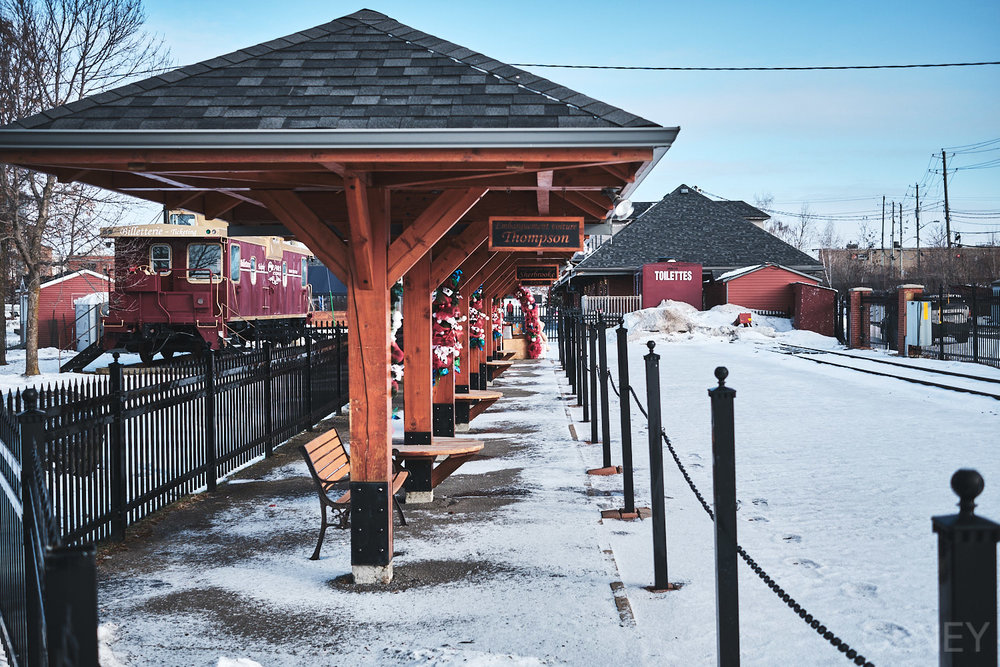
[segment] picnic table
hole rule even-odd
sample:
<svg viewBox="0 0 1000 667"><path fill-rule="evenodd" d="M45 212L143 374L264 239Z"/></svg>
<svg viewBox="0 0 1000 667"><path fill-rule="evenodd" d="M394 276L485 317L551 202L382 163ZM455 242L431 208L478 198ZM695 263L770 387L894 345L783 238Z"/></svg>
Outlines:
<svg viewBox="0 0 1000 667"><path fill-rule="evenodd" d="M471 438L453 437L433 437L430 444L413 444L393 443L393 457L401 463L409 474L404 485L407 504L427 503L433 500L433 490L463 464L482 450L485 442Z"/></svg>
<svg viewBox="0 0 1000 667"><path fill-rule="evenodd" d="M488 374L488 380L490 381L494 380L514 364L514 362L502 360L494 360L486 362Z"/></svg>
<svg viewBox="0 0 1000 667"><path fill-rule="evenodd" d="M467 429L470 421L482 413L504 395L498 391L473 389L466 392L456 392L455 396L456 414L456 429Z"/></svg>

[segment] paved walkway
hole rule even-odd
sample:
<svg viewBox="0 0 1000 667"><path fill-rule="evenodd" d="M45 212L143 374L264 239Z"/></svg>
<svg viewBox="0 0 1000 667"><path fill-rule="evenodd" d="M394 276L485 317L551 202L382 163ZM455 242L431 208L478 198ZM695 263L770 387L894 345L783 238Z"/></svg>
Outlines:
<svg viewBox="0 0 1000 667"><path fill-rule="evenodd" d="M390 585L360 589L350 584L349 531L329 530L320 561L309 561L319 525L318 500L296 448L309 434L285 444L272 459L245 470L213 493L193 497L132 530L126 543L105 548L99 555L101 633L120 665L216 665L221 658L254 660L262 665L419 664L679 664L666 653L667 637L662 628L637 626L620 588L613 554L603 548L599 509L612 504L593 495L584 470L600 463L595 447L572 439L565 380L552 360L518 362L495 383L505 397L473 422L470 435L486 440L484 452L439 487L432 505L404 506L409 526L396 528L395 581ZM347 436L346 417L327 421Z"/></svg>

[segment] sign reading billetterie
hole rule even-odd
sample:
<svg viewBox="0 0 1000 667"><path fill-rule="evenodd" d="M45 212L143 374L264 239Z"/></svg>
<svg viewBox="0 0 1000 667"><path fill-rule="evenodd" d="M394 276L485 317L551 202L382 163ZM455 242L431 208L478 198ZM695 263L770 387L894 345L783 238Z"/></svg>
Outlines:
<svg viewBox="0 0 1000 667"><path fill-rule="evenodd" d="M559 276L559 265L524 265L516 267L516 279L523 284L532 285L547 285L556 281Z"/></svg>
<svg viewBox="0 0 1000 667"><path fill-rule="evenodd" d="M494 251L555 250L574 252L582 250L584 237L583 230L583 217L490 217L490 224L488 249Z"/></svg>

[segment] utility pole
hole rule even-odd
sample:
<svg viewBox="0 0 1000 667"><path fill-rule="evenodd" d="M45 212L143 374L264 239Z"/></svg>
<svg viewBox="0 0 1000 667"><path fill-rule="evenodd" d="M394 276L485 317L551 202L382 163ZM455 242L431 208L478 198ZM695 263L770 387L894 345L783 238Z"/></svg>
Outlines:
<svg viewBox="0 0 1000 667"><path fill-rule="evenodd" d="M919 182L916 186L915 222L916 226L916 241L917 257L916 261L917 265L917 273L920 277L920 261L921 257L920 246L920 239L919 234L920 230L919 211L920 213L919 202Z"/></svg>
<svg viewBox="0 0 1000 667"><path fill-rule="evenodd" d="M942 154L944 195L944 208L946 228L947 246L950 250L952 246L952 240L950 226L950 216L947 181L946 154L942 148Z"/></svg>
<svg viewBox="0 0 1000 667"><path fill-rule="evenodd" d="M891 280L893 277L893 268L895 257L895 240L896 218L896 206L895 202L891 202L891 221L890 244L890 251L889 274Z"/></svg>
<svg viewBox="0 0 1000 667"><path fill-rule="evenodd" d="M885 225L885 195L883 195L882 204L882 215L881 238L881 251L880 264L884 266L885 260L885 253L884 255L885 247L884 237Z"/></svg>

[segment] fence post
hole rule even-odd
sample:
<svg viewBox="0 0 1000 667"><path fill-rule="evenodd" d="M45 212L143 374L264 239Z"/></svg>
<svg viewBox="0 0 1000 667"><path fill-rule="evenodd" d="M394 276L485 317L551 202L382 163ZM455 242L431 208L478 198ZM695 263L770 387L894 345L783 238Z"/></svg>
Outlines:
<svg viewBox="0 0 1000 667"><path fill-rule="evenodd" d="M997 563L996 546L1000 538L1000 524L974 514L975 499L984 489L984 480L976 470L960 469L951 477L951 488L960 498L958 515L932 516L932 530L938 534L939 622L939 666L944 667L967 667L997 664Z"/></svg>
<svg viewBox="0 0 1000 667"><path fill-rule="evenodd" d="M312 347L312 341L311 337L307 335L305 339L306 359L305 377L306 393L306 412L308 416L307 421L307 430L312 432L314 423L313 414L313 377L312 366L313 362Z"/></svg>
<svg viewBox="0 0 1000 667"><path fill-rule="evenodd" d="M663 470L662 433L661 417L659 355L654 352L655 342L647 341L649 353L644 356L646 376L646 389L648 412L648 433L652 504L654 571L654 590L667 590L671 587L668 578L665 510L665 494Z"/></svg>
<svg viewBox="0 0 1000 667"><path fill-rule="evenodd" d="M591 443L597 443L599 438L598 431L598 384L597 369L598 365L597 342L597 331L596 324L588 324L589 346L589 358L590 362L589 375L589 381L590 389L589 400L591 423Z"/></svg>
<svg viewBox="0 0 1000 667"><path fill-rule="evenodd" d="M603 465L606 469L610 469L612 464L611 457L611 448L609 394L608 382L609 378L605 322L602 315L598 319L597 329L598 337L600 384L601 430L603 449Z"/></svg>
<svg viewBox="0 0 1000 667"><path fill-rule="evenodd" d="M343 395L343 388L342 367L343 363L342 350L342 336L340 324L335 322L336 353L337 365L336 371L337 383L337 400L336 415L342 415Z"/></svg>
<svg viewBox="0 0 1000 667"><path fill-rule="evenodd" d="M47 664L45 641L40 621L43 613L43 601L39 596L44 584L38 580L36 562L44 558L44 553L35 553L35 547L42 541L34 537L39 521L34 515L34 508L28 495L39 484L44 484L44 480L33 480L36 469L34 458L39 455L39 442L44 448L44 414L38 407L38 392L32 386L23 392L24 410L18 416L20 436L21 464L21 499L23 504L22 519L24 590L25 613L28 618L26 655L16 656L26 665L40 665Z"/></svg>
<svg viewBox="0 0 1000 667"><path fill-rule="evenodd" d="M973 284L972 289L971 308L970 312L971 320L971 332L973 348L973 359L974 363L979 363L979 336L977 310L978 306L977 301L978 284Z"/></svg>
<svg viewBox="0 0 1000 667"><path fill-rule="evenodd" d="M563 314L558 310L556 315L558 347L560 365L565 371L566 364L564 350L563 323Z"/></svg>
<svg viewBox="0 0 1000 667"><path fill-rule="evenodd" d="M273 358L272 345L271 341L265 341L264 346L264 370L263 405L265 438L265 457L269 457L273 456L274 440L272 386Z"/></svg>
<svg viewBox="0 0 1000 667"><path fill-rule="evenodd" d="M576 384L577 380L576 371L577 367L576 342L576 315L569 315L566 328L567 336L567 352L568 356L567 363L567 376L571 386L572 393L576 393Z"/></svg>
<svg viewBox="0 0 1000 667"><path fill-rule="evenodd" d="M205 423L205 440L206 482L208 491L215 491L217 484L218 473L217 464L216 420L216 357L215 350L206 352L204 417Z"/></svg>
<svg viewBox="0 0 1000 667"><path fill-rule="evenodd" d="M624 498L625 504L623 513L631 514L635 513L634 493L634 481L632 451L629 385L627 338L628 330L624 328L624 318L619 320L619 327L617 331L618 365L620 400L622 450Z"/></svg>
<svg viewBox="0 0 1000 667"><path fill-rule="evenodd" d="M943 284L939 284L938 306L939 328L939 359L944 360L945 356L944 352L945 322L943 313L944 311L944 288Z"/></svg>
<svg viewBox="0 0 1000 667"><path fill-rule="evenodd" d="M45 557L45 616L47 625L49 665L98 665L98 615L96 557L96 548L92 545L61 547L50 550Z"/></svg>
<svg viewBox="0 0 1000 667"><path fill-rule="evenodd" d="M580 381L578 387L578 403L582 405L583 421L590 421L588 402L587 399L589 395L588 390L588 374L586 370L588 360L587 353L588 349L587 340L587 329L586 324L581 317L580 327L580 351L579 374Z"/></svg>
<svg viewBox="0 0 1000 667"><path fill-rule="evenodd" d="M724 385L729 371L722 366L715 369L718 386L708 391L711 403L713 458L713 485L715 520L716 590L718 661L720 667L739 665L740 660L739 643L739 627L735 471L734 390Z"/></svg>
<svg viewBox="0 0 1000 667"><path fill-rule="evenodd" d="M126 504L126 488L125 433L124 414L125 402L123 382L123 367L119 360L119 353L114 352L113 361L109 366L109 383L112 417L110 439L111 449L110 453L111 499L111 538L117 541L124 540L127 521Z"/></svg>

